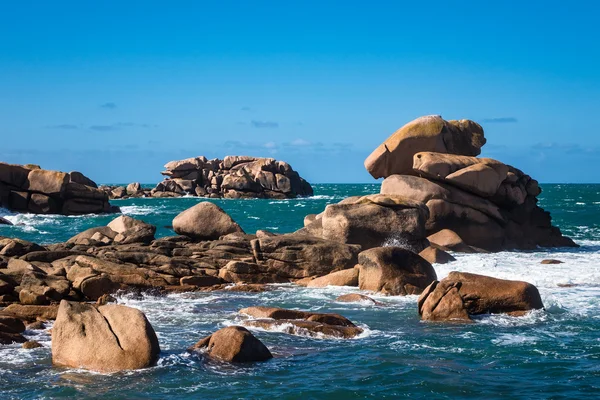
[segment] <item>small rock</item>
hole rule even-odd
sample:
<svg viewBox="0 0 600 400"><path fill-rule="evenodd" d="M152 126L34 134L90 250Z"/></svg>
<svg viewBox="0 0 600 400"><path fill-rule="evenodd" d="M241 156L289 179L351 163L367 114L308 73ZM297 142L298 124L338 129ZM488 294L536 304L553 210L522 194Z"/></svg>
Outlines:
<svg viewBox="0 0 600 400"><path fill-rule="evenodd" d="M368 296L356 293L349 293L351 294L346 294L338 296L335 300L335 301L340 302L355 302L362 303L367 302L376 305L383 305L383 303L377 301Z"/></svg>
<svg viewBox="0 0 600 400"><path fill-rule="evenodd" d="M565 262L555 259L545 259L541 261L540 264L550 265L551 264L561 264Z"/></svg>
<svg viewBox="0 0 600 400"><path fill-rule="evenodd" d="M40 343L34 340L30 340L22 344L22 348L25 349L33 349L41 347L43 347Z"/></svg>
<svg viewBox="0 0 600 400"><path fill-rule="evenodd" d="M219 330L201 340L193 346L188 349L188 351L198 351L206 350L205 354L212 358L214 358L229 362L250 362L265 361L273 357L269 349L246 328L238 326L231 326Z"/></svg>

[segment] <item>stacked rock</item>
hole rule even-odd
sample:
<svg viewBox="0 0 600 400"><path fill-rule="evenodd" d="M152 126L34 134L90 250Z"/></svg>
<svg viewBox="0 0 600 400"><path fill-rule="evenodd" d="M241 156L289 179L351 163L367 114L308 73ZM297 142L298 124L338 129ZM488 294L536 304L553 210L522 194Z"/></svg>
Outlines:
<svg viewBox="0 0 600 400"><path fill-rule="evenodd" d="M67 173L56 171L45 170L35 165L25 165L25 166L0 163L0 206L13 211L43 214L55 214L74 215L81 214L114 212L119 210L109 204L108 195L97 187L96 183L79 172L73 172Z"/></svg>
<svg viewBox="0 0 600 400"><path fill-rule="evenodd" d="M168 177L152 190L152 197L170 197L188 194L205 197L220 198L290 198L300 196L309 196L313 194L312 188L308 182L299 176L288 163L270 158L258 158L246 156L226 156L223 160L217 159L208 160L203 156L177 161L171 161L165 165L166 171L161 173Z"/></svg>
<svg viewBox="0 0 600 400"><path fill-rule="evenodd" d="M427 234L431 235L444 229L449 229L457 233L467 245L489 251L497 251L511 249L531 249L538 246L545 247L577 246L572 240L563 236L558 228L552 226L550 214L537 205L537 197L541 192L538 182L518 169L489 158L476 158L486 141L482 127L471 120L445 121L439 116L425 116L408 123L393 134L365 160L365 167L374 178L384 178L380 194L401 196L407 199L425 203L429 211L426 227Z"/></svg>

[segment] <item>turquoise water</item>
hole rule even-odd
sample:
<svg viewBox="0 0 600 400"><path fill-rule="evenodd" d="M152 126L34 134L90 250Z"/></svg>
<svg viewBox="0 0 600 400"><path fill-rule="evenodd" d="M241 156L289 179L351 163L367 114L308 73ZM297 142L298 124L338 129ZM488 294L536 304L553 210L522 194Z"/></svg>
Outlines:
<svg viewBox="0 0 600 400"><path fill-rule="evenodd" d="M416 296L398 297L374 296L386 306L338 303L333 300L340 294L359 291L354 288L312 289L281 285L261 294L229 293L197 293L166 296L120 297L121 302L144 311L157 332L162 350L158 366L145 370L107 375L51 367L50 337L42 331L29 331L25 334L43 343L46 347L24 351L17 345L0 347L0 398L55 398L110 399L133 398L170 399L224 398L346 399L359 398L596 398L600 384L600 208L600 185L544 185L540 205L553 214L555 224L581 244L582 248L499 253L483 255L456 254L457 262L434 266L440 279L453 270L480 273L501 278L525 280L538 286L546 308L521 317L494 315L482 316L469 326L420 323L416 309ZM251 329L274 353L275 359L260 364L230 365L201 359L186 353L185 349L204 336L224 326L244 323L237 315L238 309L253 305L265 305L340 313L364 328L366 333L353 340L336 340ZM258 200L224 200L215 201L235 218L248 233L263 228L279 232L289 232L301 227L304 215L322 211L325 205L351 195L378 192L378 185L315 185L315 198L280 201ZM71 217L8 215L9 220L23 225L0 228L0 235L16 236L43 243L62 241L88 227L106 224L112 217L103 216ZM157 225L159 236L173 234L167 227L175 215L200 200L184 199L134 199L115 202L128 214ZM565 261L558 265L540 265L540 260L551 257Z"/></svg>

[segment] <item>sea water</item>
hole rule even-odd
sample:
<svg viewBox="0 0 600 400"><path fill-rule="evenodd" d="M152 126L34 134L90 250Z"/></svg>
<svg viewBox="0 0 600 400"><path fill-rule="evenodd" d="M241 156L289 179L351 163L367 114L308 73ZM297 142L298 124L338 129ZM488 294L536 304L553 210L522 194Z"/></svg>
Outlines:
<svg viewBox="0 0 600 400"><path fill-rule="evenodd" d="M421 322L417 313L416 296L396 297L374 296L383 306L358 303L339 303L334 300L339 294L360 292L357 288L331 287L320 289L274 284L273 290L258 294L226 292L176 294L164 297L120 295L119 303L142 309L157 332L162 351L157 366L143 370L111 374L100 374L79 370L51 367L50 335L43 330L26 331L24 336L41 342L45 347L26 351L18 345L0 346L0 398L155 399L242 398L329 399L376 398L597 398L600 388L600 185L544 185L539 205L552 213L554 223L582 247L574 249L543 249L527 252L503 252L492 254L455 254L456 262L434 266L440 279L454 270L478 273L500 278L525 280L539 287L545 308L522 317L487 315L477 317L474 324L438 324ZM235 365L208 360L187 353L185 349L201 338L222 327L245 323L237 314L239 308L264 305L343 314L365 330L356 339L335 339L306 335L294 336L283 333L250 328L273 353L274 359L263 363ZM248 232L263 229L281 233L290 232L302 227L304 215L321 212L325 206L349 196L378 192L378 185L315 185L315 197L287 200L215 200ZM0 235L31 240L42 244L60 242L89 227L104 225L115 217L102 215L71 217L12 214L0 212L17 225L0 227ZM176 199L135 199L114 201L124 213L157 225L157 236L173 235L169 227L174 216L203 199L180 198ZM560 259L564 264L548 265L539 264L543 258Z"/></svg>

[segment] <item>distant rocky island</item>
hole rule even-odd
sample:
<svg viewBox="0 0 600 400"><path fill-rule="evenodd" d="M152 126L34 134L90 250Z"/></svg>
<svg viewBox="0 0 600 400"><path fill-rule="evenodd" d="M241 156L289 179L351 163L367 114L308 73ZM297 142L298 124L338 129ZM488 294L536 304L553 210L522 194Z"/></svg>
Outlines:
<svg viewBox="0 0 600 400"><path fill-rule="evenodd" d="M165 166L166 170L161 173L168 177L151 190L144 190L139 183L131 183L127 187L119 186L102 186L111 199L119 199L131 197L178 197L187 195L212 198L259 198L282 199L313 195L313 190L310 184L297 173L288 163L271 158L260 158L248 156L227 156L222 159L213 159L209 160L203 156L168 162Z"/></svg>
<svg viewBox="0 0 600 400"><path fill-rule="evenodd" d="M418 295L416 311L424 321L472 323L472 316L488 313L505 313L517 316L545 307L537 288L531 284L454 271L440 281L432 264L456 261L452 254L577 245L552 225L550 215L538 206L539 184L520 170L492 159L476 157L485 143L482 126L470 120L447 121L438 116L426 116L410 122L392 135L365 160L365 168L376 178L384 178L380 193L346 198L338 203L327 205L321 214L305 216L304 227L294 233L279 234L263 230L248 233L214 202L202 201L177 215L172 222L174 236L155 238L156 226L122 214L106 225L87 229L65 242L45 246L15 238L0 238L0 306L6 306L0 313L0 343L25 342L25 324L55 319L52 334L52 357L55 365L109 372L147 367L156 363L160 353L160 342L147 319L141 311L115 304L111 295L120 290L159 293L199 291L243 291L252 293L270 290L267 284L286 283L311 287L353 286L368 292L393 296ZM166 179L149 192L155 197L170 197L193 193L200 196L237 198L248 197L281 198L312 194L312 189L288 164L272 159L245 157L227 157L223 160L209 160L201 157L167 163ZM300 331L331 338L345 339L359 336L364 329L338 314L282 309L267 305L239 309L244 325L296 335ZM73 199L87 199L80 194L100 190L81 182L79 175L5 166L2 180L13 179L9 193L26 191L28 210L35 194L53 195L66 211ZM243 326L220 329L190 346L189 352L230 362L263 361L272 357L268 348ZM347 293L336 300L378 304L364 294ZM122 189L137 194L140 186Z"/></svg>

